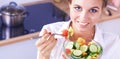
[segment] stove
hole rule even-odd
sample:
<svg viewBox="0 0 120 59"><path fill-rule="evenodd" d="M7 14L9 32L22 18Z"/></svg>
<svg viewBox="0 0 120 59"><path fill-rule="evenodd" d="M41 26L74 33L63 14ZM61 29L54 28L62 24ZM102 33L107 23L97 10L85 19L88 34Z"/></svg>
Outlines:
<svg viewBox="0 0 120 59"><path fill-rule="evenodd" d="M29 6L25 6L25 7L28 12L28 14L24 21L25 22L21 25L16 27L7 27L2 24L1 19L0 22L0 40L10 39L8 38L10 38L19 36L28 34L40 31L41 30L43 25L50 23L61 21L65 21L65 18L67 14L65 13L61 10L51 3L44 3L40 4L37 4Z"/></svg>

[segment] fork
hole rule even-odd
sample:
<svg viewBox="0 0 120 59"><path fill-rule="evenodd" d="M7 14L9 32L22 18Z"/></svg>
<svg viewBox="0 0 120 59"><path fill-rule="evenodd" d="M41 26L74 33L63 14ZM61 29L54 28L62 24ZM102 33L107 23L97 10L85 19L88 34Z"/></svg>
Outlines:
<svg viewBox="0 0 120 59"><path fill-rule="evenodd" d="M62 34L54 33L52 34L49 36L48 35L47 41L51 36L58 35L62 36ZM38 36L40 37L33 37L30 39L35 39L42 38L42 36Z"/></svg>

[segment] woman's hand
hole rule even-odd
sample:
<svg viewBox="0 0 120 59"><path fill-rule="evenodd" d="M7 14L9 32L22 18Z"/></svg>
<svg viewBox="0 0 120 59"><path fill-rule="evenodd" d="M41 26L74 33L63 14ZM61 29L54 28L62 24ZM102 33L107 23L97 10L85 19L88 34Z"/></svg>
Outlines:
<svg viewBox="0 0 120 59"><path fill-rule="evenodd" d="M52 34L46 31L48 30L44 30L44 32L42 38L39 38L41 39L37 41L36 44L36 45L38 49L38 58L36 59L49 59L50 57L51 52L53 48L56 44L57 40L55 39L53 35L50 35Z"/></svg>
<svg viewBox="0 0 120 59"><path fill-rule="evenodd" d="M118 8L120 8L120 0L112 0L112 3Z"/></svg>

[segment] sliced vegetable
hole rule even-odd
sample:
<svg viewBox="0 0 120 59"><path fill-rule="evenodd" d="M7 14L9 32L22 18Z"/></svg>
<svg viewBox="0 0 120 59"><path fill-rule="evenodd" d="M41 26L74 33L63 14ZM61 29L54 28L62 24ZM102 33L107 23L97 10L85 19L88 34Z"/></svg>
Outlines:
<svg viewBox="0 0 120 59"><path fill-rule="evenodd" d="M98 49L97 45L93 44L89 46L90 53L91 52L97 52L98 50Z"/></svg>
<svg viewBox="0 0 120 59"><path fill-rule="evenodd" d="M74 42L73 49L79 49L80 47L79 43L78 42Z"/></svg>
<svg viewBox="0 0 120 59"><path fill-rule="evenodd" d="M93 41L86 43L86 40L80 37L74 42L71 42L71 40L68 44L67 42L66 48L68 48L68 50L66 50L66 52L67 56L71 57L73 59L99 59L100 54L102 54L102 50L103 52L101 45L100 45L96 42Z"/></svg>
<svg viewBox="0 0 120 59"><path fill-rule="evenodd" d="M74 50L73 53L73 55L79 57L82 53L82 51L80 50Z"/></svg>
<svg viewBox="0 0 120 59"><path fill-rule="evenodd" d="M77 41L80 45L84 45L86 43L85 39L84 39L80 37L77 39Z"/></svg>
<svg viewBox="0 0 120 59"><path fill-rule="evenodd" d="M62 36L67 37L68 35L68 30L66 29L65 28L62 32Z"/></svg>
<svg viewBox="0 0 120 59"><path fill-rule="evenodd" d="M83 57L87 55L89 53L85 52L82 52L82 55Z"/></svg>
<svg viewBox="0 0 120 59"><path fill-rule="evenodd" d="M88 46L86 45L82 45L80 48L80 49L82 52L86 52L88 50Z"/></svg>
<svg viewBox="0 0 120 59"><path fill-rule="evenodd" d="M92 59L97 59L98 58L98 54L94 53L93 55L92 53Z"/></svg>
<svg viewBox="0 0 120 59"><path fill-rule="evenodd" d="M65 48L72 49L73 48L73 44L75 43L71 42L68 42L68 43Z"/></svg>
<svg viewBox="0 0 120 59"><path fill-rule="evenodd" d="M98 51L97 51L99 54L102 53L102 47L99 45L97 45Z"/></svg>
<svg viewBox="0 0 120 59"><path fill-rule="evenodd" d="M71 49L66 48L65 50L66 54L71 54Z"/></svg>
<svg viewBox="0 0 120 59"><path fill-rule="evenodd" d="M72 35L73 37L74 31L72 27L69 27L68 31L71 37Z"/></svg>
<svg viewBox="0 0 120 59"><path fill-rule="evenodd" d="M89 56L85 59L93 59L91 58L93 57Z"/></svg>
<svg viewBox="0 0 120 59"><path fill-rule="evenodd" d="M72 59L82 59L80 58L82 57L78 56L71 55Z"/></svg>

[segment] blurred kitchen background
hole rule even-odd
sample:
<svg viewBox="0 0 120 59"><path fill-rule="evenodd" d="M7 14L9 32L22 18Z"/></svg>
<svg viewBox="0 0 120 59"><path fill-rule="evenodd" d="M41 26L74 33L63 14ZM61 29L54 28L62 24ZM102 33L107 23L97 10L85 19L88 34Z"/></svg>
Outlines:
<svg viewBox="0 0 120 59"><path fill-rule="evenodd" d="M5 4L7 4L12 1L15 1L16 3L20 3L20 4L32 2L39 1L44 1L42 0L0 0L0 7Z"/></svg>
<svg viewBox="0 0 120 59"><path fill-rule="evenodd" d="M65 21L69 19L69 16L68 18L67 13L51 2L53 2L53 0L3 0L5 1L1 0L0 1L0 5L1 7L0 12L2 15L0 18L0 40L8 39L10 38L19 36L32 33L37 32L39 32L42 28L43 25L50 23L61 21ZM13 17L9 15L6 14L14 14L21 15L19 16L21 17L17 16L19 17L13 15ZM21 23L19 22L23 23L21 26L21 24L18 26L15 26L17 25L19 24L17 23ZM58 3L59 1L60 0L55 0L57 2L54 2L60 4ZM44 2L45 3L40 3L40 2ZM16 25L14 26L16 27L12 27L13 24L13 26ZM36 2L38 3L33 3ZM24 14L22 15L19 14ZM7 27L6 25L7 22ZM48 2L45 2L46 1ZM29 5L26 5L27 4ZM21 21L22 20L24 21Z"/></svg>

